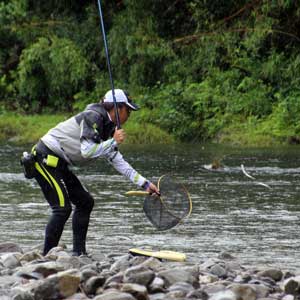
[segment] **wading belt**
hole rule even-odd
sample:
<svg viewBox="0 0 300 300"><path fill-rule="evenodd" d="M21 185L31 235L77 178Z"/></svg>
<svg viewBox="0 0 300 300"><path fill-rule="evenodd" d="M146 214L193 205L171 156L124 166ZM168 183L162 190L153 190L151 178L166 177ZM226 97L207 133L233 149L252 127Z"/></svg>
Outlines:
<svg viewBox="0 0 300 300"><path fill-rule="evenodd" d="M39 141L36 146L33 150L33 154L35 155L37 161L45 163L47 166L57 168L63 169L67 168L68 164L65 160L58 156L51 150L41 141Z"/></svg>

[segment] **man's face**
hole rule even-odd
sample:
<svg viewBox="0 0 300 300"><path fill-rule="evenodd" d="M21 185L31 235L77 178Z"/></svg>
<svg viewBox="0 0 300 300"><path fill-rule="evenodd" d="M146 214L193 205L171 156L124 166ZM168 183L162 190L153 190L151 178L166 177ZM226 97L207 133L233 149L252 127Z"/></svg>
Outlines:
<svg viewBox="0 0 300 300"><path fill-rule="evenodd" d="M119 113L120 123L123 124L127 121L130 115L131 111L131 109L126 105L125 105L121 108L119 108Z"/></svg>

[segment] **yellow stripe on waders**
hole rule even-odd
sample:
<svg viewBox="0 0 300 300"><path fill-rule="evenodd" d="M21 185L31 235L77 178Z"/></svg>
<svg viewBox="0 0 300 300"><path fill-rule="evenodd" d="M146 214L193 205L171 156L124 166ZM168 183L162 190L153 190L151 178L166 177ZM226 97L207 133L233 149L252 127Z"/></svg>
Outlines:
<svg viewBox="0 0 300 300"><path fill-rule="evenodd" d="M57 182L46 169L41 165L39 165L36 161L35 166L36 168L41 175L45 178L52 188L53 188L53 184L55 188L59 199L59 203L61 207L63 207L65 206L65 202L63 193L60 187ZM51 181L49 180L48 176L50 177ZM46 171L47 175L45 173Z"/></svg>

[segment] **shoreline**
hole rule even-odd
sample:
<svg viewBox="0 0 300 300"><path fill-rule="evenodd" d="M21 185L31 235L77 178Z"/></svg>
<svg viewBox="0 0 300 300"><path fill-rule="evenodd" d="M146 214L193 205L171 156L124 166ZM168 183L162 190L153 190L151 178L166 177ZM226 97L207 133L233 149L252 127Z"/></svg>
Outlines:
<svg viewBox="0 0 300 300"><path fill-rule="evenodd" d="M151 257L137 256L127 253L104 255L100 253L94 253L90 256L75 257L70 255L64 247L60 246L52 249L46 256L42 256L37 246L25 252L18 244L7 242L0 244L0 300L53 300L57 299L74 300L167 300L174 299L231 300L291 300L300 295L300 272L292 272L270 267L246 267L240 264L238 260L229 253L220 253L218 258L208 259L191 264L187 262L174 262L161 260Z"/></svg>
<svg viewBox="0 0 300 300"><path fill-rule="evenodd" d="M71 115L63 114L54 114L26 115L16 114L12 112L1 113L0 126L0 143L10 143L14 145L20 145L28 143L33 144L51 128L60 122L65 120ZM193 143L213 143L226 146L249 147L255 147L259 148L279 146L297 146L300 142L300 138L296 137L285 136L279 131L275 137L271 132L261 131L254 127L245 127L245 124L239 124L235 127L225 128L221 129L215 138L207 141L193 141ZM152 124L148 123L139 124L133 117L132 121L128 122L124 128L127 134L126 144L168 144L185 143L178 140L172 135Z"/></svg>

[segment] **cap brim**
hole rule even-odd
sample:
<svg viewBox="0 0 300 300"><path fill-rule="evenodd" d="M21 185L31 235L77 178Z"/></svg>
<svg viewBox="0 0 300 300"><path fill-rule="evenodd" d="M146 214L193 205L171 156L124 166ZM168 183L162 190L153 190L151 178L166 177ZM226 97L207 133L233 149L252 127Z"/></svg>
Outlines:
<svg viewBox="0 0 300 300"><path fill-rule="evenodd" d="M128 102L125 104L129 107L131 108L129 109L136 110L134 111L139 110L139 106L132 102Z"/></svg>

